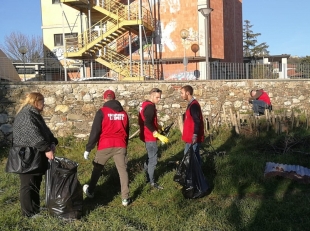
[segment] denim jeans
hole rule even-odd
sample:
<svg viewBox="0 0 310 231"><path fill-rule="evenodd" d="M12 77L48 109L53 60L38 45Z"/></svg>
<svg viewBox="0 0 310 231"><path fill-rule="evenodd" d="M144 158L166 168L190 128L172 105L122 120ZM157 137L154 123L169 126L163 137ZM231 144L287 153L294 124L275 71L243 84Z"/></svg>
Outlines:
<svg viewBox="0 0 310 231"><path fill-rule="evenodd" d="M158 150L157 142L155 141L153 142L145 142L145 146L147 151L147 156L146 161L144 164L144 170L145 170L147 175L147 179L151 184L154 183L155 183L154 178L154 172L157 164Z"/></svg>
<svg viewBox="0 0 310 231"><path fill-rule="evenodd" d="M261 113L259 114L264 114L265 112L266 107L267 105L264 101L260 100L254 100L252 101L253 105L253 109L254 113L258 114Z"/></svg>
<svg viewBox="0 0 310 231"><path fill-rule="evenodd" d="M199 151L200 147L200 143L197 143L193 144L193 149L199 163L201 164L202 162L201 157ZM192 144L190 143L186 143L184 152L184 156L186 154Z"/></svg>

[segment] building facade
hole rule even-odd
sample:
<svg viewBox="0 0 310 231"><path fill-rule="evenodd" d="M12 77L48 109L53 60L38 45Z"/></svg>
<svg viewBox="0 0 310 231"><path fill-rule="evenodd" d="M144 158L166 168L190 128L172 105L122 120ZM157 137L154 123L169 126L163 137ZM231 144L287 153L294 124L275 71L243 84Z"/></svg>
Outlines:
<svg viewBox="0 0 310 231"><path fill-rule="evenodd" d="M107 76L121 80L170 79L212 79L212 73L207 74L207 65L220 62L227 62L242 63L243 59L242 46L242 0L196 0L192 1L182 0L138 0L134 1L100 0L41 0L42 24L45 57L60 63L64 68L64 80L95 76ZM213 10L206 18L198 10L203 8L212 8ZM45 79L50 80L55 78L52 74ZM51 61L47 66L54 65Z"/></svg>

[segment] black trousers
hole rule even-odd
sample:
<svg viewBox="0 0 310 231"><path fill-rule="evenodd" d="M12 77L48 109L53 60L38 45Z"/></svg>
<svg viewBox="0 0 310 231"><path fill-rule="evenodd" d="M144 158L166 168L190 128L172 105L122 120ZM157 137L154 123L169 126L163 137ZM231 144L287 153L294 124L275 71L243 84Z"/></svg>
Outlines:
<svg viewBox="0 0 310 231"><path fill-rule="evenodd" d="M22 213L22 215L29 217L30 217L40 212L40 197L39 193L42 180L42 175L24 174L19 174L20 178L20 201Z"/></svg>

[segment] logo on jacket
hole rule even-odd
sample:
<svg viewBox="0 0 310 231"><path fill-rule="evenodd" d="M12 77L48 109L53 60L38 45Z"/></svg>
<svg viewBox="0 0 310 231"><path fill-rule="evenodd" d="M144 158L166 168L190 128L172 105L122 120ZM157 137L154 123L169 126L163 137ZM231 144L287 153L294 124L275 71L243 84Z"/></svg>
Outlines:
<svg viewBox="0 0 310 231"><path fill-rule="evenodd" d="M125 115L123 114L108 114L109 119L112 120L123 120Z"/></svg>

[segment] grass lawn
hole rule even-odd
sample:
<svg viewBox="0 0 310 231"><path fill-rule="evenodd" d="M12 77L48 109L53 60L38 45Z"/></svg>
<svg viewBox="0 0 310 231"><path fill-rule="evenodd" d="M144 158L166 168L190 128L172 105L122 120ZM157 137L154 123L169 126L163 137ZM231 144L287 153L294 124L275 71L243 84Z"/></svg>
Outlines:
<svg viewBox="0 0 310 231"><path fill-rule="evenodd" d="M207 196L197 199L184 199L180 185L172 180L176 170L167 162L181 159L183 155L184 144L180 139L181 133L177 130L172 130L169 144L160 147L161 155L155 173L159 184L163 186L164 190L151 189L145 182L145 178L143 170L143 163L146 152L143 143L136 137L131 140L128 148L130 185L131 197L134 202L125 208L121 204L119 178L113 161L109 161L105 168L103 176L99 180L93 200L84 197L83 212L83 217L79 220L69 222L58 218L49 216L46 210L40 213L44 216L33 219L23 218L20 213L19 196L19 177L14 174L7 174L4 170L8 152L8 148L1 148L0 153L1 161L0 184L0 230L55 230L161 230L208 230L216 231L247 230L251 231L260 230L310 230L310 186L282 177L264 178L264 171L266 162L273 162L294 165L299 165L310 168L310 155L305 154L310 146L309 131L301 129L288 135L276 135L271 132L261 133L259 137L250 134L237 136L225 128L213 135L211 146L206 143L202 149L203 171L210 187L210 191ZM77 141L69 137L60 140L56 156L69 158L79 163L78 172L78 178L82 185L89 181L92 169L91 161L84 160L83 155L86 142ZM44 183L42 184L41 195L41 206L45 205ZM90 160L94 157L95 149L90 153ZM297 143L288 147L293 138Z"/></svg>

